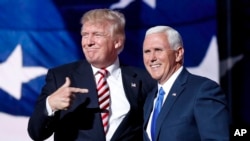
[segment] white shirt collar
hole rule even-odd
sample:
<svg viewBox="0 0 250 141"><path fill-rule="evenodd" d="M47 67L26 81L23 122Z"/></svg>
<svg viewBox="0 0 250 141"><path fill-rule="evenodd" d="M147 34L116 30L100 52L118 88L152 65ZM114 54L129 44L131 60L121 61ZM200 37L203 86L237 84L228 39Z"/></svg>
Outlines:
<svg viewBox="0 0 250 141"><path fill-rule="evenodd" d="M163 87L164 91L168 93L169 91L176 79L179 75L183 69L183 66L182 66L174 73L173 74L163 85L160 85L158 82L158 89L159 91L160 87Z"/></svg>
<svg viewBox="0 0 250 141"><path fill-rule="evenodd" d="M118 71L120 66L119 59L117 58L114 63L106 68L106 69L109 73L109 75L114 75L114 77L118 77L119 75L119 71ZM98 70L99 72L100 68L94 67L92 64L91 66L93 70L93 72L94 76L97 72Z"/></svg>

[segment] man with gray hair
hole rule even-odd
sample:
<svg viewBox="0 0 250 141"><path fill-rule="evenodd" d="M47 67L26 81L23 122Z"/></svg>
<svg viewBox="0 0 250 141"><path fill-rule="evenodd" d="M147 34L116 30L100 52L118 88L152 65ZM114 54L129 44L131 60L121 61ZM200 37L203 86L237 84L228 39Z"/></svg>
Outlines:
<svg viewBox="0 0 250 141"><path fill-rule="evenodd" d="M143 54L144 64L147 70L154 79L158 81L158 83L152 92L147 97L144 108L144 141L203 141L208 140L225 141L229 141L229 119L230 121L226 96L219 85L215 82L207 78L192 74L183 66L184 62L184 48L181 36L176 30L168 26L156 26L147 30L143 44Z"/></svg>

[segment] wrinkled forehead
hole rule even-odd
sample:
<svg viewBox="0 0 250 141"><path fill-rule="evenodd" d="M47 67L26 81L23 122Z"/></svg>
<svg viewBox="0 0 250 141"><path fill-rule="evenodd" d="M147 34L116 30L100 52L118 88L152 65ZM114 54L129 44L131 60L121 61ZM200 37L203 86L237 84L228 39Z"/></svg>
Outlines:
<svg viewBox="0 0 250 141"><path fill-rule="evenodd" d="M144 49L149 48L160 48L158 47L170 49L170 46L166 35L162 33L154 33L146 35L144 39L143 46Z"/></svg>

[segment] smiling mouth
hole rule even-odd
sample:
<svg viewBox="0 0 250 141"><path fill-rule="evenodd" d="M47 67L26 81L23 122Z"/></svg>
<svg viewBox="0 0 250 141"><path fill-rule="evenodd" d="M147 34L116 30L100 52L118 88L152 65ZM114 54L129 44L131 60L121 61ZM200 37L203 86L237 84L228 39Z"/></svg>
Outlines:
<svg viewBox="0 0 250 141"><path fill-rule="evenodd" d="M85 48L86 51L91 52L98 50L98 48L94 47L90 47L92 48Z"/></svg>
<svg viewBox="0 0 250 141"><path fill-rule="evenodd" d="M151 68L156 69L160 67L162 65L158 64L152 64L154 65L150 65Z"/></svg>
<svg viewBox="0 0 250 141"><path fill-rule="evenodd" d="M161 65L159 64L153 64L155 65L150 65L150 68L153 70L158 70L156 69L160 68Z"/></svg>

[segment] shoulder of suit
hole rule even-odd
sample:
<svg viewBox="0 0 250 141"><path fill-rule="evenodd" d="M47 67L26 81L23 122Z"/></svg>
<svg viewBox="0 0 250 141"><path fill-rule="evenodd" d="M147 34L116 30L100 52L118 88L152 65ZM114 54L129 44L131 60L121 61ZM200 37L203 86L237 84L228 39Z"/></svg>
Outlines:
<svg viewBox="0 0 250 141"><path fill-rule="evenodd" d="M126 65L121 65L121 70L126 71L130 71L136 73L144 73L147 71L145 69L138 67Z"/></svg>
<svg viewBox="0 0 250 141"><path fill-rule="evenodd" d="M143 79L151 79L151 77L147 71L145 71L147 70L139 67L129 66L121 66L121 72L124 74L138 78Z"/></svg>
<svg viewBox="0 0 250 141"><path fill-rule="evenodd" d="M66 68L71 69L77 67L81 66L79 65L85 65L83 66L89 65L90 67L90 64L85 60L80 60L72 62L71 62L64 64L59 65L55 67L51 68L51 70L55 70L68 69Z"/></svg>
<svg viewBox="0 0 250 141"><path fill-rule="evenodd" d="M196 84L201 84L208 83L218 85L218 83L211 79L207 77L195 74L188 72L189 73L189 77L192 81L198 83Z"/></svg>

